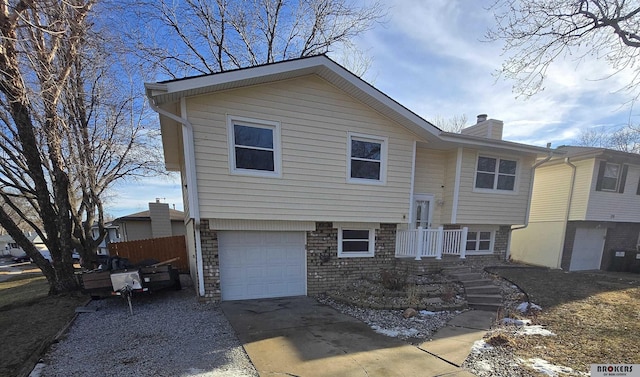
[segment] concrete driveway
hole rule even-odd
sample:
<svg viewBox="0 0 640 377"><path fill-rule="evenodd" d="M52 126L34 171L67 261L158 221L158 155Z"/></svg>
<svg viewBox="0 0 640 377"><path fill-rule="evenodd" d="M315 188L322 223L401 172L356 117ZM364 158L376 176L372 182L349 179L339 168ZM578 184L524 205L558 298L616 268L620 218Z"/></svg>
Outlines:
<svg viewBox="0 0 640 377"><path fill-rule="evenodd" d="M420 349L393 338L377 334L365 324L347 315L341 313L308 297L291 297L287 298L223 302L222 308L259 373L262 377L283 376L315 377L320 376L458 376L471 376L473 375Z"/></svg>

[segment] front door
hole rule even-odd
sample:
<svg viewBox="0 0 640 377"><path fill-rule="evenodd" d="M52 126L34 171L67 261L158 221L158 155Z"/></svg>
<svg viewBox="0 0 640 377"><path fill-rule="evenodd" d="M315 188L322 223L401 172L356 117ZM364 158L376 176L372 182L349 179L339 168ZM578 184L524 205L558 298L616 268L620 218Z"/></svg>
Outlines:
<svg viewBox="0 0 640 377"><path fill-rule="evenodd" d="M419 194L414 196L413 215L413 221L412 221L414 229L421 227L425 229L430 228L431 224L433 208L433 195Z"/></svg>

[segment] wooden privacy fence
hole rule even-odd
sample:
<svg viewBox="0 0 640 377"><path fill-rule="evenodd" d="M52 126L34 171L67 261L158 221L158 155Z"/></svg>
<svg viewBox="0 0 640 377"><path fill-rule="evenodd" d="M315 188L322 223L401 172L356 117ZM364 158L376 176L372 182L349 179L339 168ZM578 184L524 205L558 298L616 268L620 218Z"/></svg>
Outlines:
<svg viewBox="0 0 640 377"><path fill-rule="evenodd" d="M135 264L147 259L154 259L160 262L179 257L179 259L171 263L173 267L178 269L182 273L189 273L189 268L186 244L184 236L167 237L123 242L111 243L108 245L109 253L112 257L116 255L128 259L131 263Z"/></svg>

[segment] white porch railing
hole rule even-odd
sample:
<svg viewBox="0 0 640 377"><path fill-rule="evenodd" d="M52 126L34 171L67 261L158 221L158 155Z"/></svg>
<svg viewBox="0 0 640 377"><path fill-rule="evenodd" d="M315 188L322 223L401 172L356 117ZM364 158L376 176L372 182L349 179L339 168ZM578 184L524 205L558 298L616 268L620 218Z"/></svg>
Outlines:
<svg viewBox="0 0 640 377"><path fill-rule="evenodd" d="M395 257L400 258L411 257L420 260L424 257L434 257L440 260L443 254L460 255L461 260L466 257L466 244L468 228L449 230L444 230L442 226L436 229L428 229L420 228L412 230L398 230L396 233L396 250Z"/></svg>

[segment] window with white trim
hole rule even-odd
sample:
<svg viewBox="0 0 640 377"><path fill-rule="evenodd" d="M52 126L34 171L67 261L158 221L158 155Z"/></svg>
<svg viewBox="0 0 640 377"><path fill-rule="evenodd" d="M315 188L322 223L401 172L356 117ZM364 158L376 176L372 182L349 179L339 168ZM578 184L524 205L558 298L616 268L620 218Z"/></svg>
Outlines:
<svg viewBox="0 0 640 377"><path fill-rule="evenodd" d="M506 191L514 191L515 187L517 167L517 161L505 159L482 156L478 156L476 171L475 188L478 189L499 190Z"/></svg>
<svg viewBox="0 0 640 377"><path fill-rule="evenodd" d="M229 144L229 159L231 172L243 174L265 176L279 176L281 163L280 150L280 124L275 122L228 116L228 122Z"/></svg>
<svg viewBox="0 0 640 377"><path fill-rule="evenodd" d="M349 134L348 149L348 181L352 182L369 183L381 183L385 181L386 175L386 161L387 139L373 136L354 134Z"/></svg>
<svg viewBox="0 0 640 377"><path fill-rule="evenodd" d="M467 235L466 250L468 252L492 252L494 232L492 231L468 231Z"/></svg>
<svg viewBox="0 0 640 377"><path fill-rule="evenodd" d="M620 172L620 164L606 163L603 174L602 181L602 185L601 187L602 191L617 191L618 187L618 183Z"/></svg>
<svg viewBox="0 0 640 377"><path fill-rule="evenodd" d="M375 229L348 229L338 228L338 257L373 257L375 250Z"/></svg>

